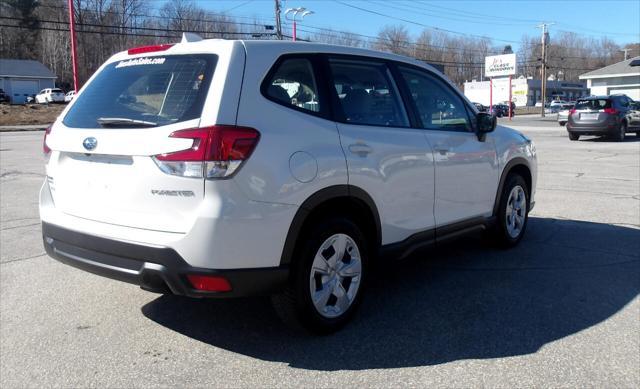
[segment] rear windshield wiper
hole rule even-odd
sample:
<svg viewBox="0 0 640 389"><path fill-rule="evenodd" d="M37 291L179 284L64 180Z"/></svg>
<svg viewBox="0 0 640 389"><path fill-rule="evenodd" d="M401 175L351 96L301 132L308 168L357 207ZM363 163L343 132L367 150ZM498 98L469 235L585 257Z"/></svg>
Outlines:
<svg viewBox="0 0 640 389"><path fill-rule="evenodd" d="M124 118L98 118L97 121L102 127L111 128L119 128L134 127L139 128L152 127L156 127L158 124L154 122Z"/></svg>

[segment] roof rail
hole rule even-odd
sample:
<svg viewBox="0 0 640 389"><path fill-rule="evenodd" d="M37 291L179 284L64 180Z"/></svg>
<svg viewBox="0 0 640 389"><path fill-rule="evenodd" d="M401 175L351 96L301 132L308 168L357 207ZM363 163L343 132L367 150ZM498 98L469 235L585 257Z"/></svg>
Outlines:
<svg viewBox="0 0 640 389"><path fill-rule="evenodd" d="M187 32L183 32L181 42L179 43L184 43L202 41L203 39L201 36L195 33Z"/></svg>

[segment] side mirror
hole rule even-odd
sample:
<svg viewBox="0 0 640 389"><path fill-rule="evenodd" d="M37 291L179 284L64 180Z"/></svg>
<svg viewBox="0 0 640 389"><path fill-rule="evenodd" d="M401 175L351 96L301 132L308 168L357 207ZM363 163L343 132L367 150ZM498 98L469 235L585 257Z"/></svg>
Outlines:
<svg viewBox="0 0 640 389"><path fill-rule="evenodd" d="M495 129L497 124L497 120L495 116L491 114L485 112L481 112L476 115L476 131L479 141L484 141L487 133L491 132Z"/></svg>

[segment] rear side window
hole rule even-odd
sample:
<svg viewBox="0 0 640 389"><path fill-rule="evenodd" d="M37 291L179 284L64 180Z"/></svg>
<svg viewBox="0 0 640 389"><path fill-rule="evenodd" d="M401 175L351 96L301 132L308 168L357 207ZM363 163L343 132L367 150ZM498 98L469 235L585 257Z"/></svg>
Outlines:
<svg viewBox="0 0 640 389"><path fill-rule="evenodd" d="M64 125L78 128L133 127L143 123L145 127L155 127L193 119L200 117L217 60L216 55L175 55L171 56L135 58L112 63L105 67L87 87L75 102L63 120Z"/></svg>
<svg viewBox="0 0 640 389"><path fill-rule="evenodd" d="M264 94L273 101L283 105L293 107L307 111L316 112L320 112L320 104L318 96L318 90L311 63L308 59L302 58L292 58L283 60L270 78L265 86Z"/></svg>
<svg viewBox="0 0 640 389"><path fill-rule="evenodd" d="M415 70L411 68L400 67L400 72L407 85L413 99L422 123L422 127L426 129L468 131L471 125L465 104L462 99L449 87L426 72ZM509 107L504 105L505 109Z"/></svg>
<svg viewBox="0 0 640 389"><path fill-rule="evenodd" d="M347 123L381 126L400 127L409 127L409 122L397 89L391 80L390 73L385 64L373 62L353 60L330 59L330 67L333 78L334 86Z"/></svg>
<svg viewBox="0 0 640 389"><path fill-rule="evenodd" d="M593 110L599 110L609 108L611 108L611 100L607 99L590 99L588 100L580 100L576 102L575 109L578 110L586 110L584 109Z"/></svg>

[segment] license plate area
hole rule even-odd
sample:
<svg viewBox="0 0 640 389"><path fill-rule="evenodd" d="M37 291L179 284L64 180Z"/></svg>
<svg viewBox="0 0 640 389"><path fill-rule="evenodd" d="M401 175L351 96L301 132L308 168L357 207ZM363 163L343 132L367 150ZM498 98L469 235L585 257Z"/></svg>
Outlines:
<svg viewBox="0 0 640 389"><path fill-rule="evenodd" d="M598 120L599 114L597 113L581 113L580 115L580 119L583 120Z"/></svg>

